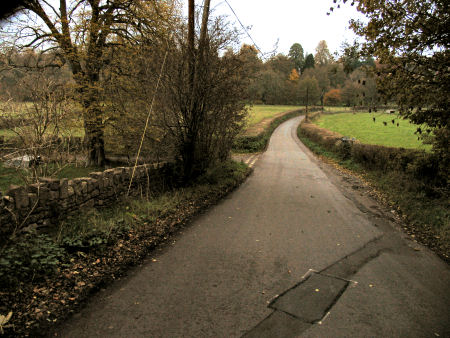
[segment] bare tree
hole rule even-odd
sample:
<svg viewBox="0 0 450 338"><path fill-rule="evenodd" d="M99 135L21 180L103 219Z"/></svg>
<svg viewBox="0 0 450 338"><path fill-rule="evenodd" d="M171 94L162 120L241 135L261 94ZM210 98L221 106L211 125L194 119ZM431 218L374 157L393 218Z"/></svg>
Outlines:
<svg viewBox="0 0 450 338"><path fill-rule="evenodd" d="M174 155L182 165L185 182L194 177L216 162L227 158L234 138L242 128L246 114L245 101L251 68L239 52L234 52L228 47L238 47L238 33L233 30L220 18L202 22L205 33L195 35L194 60L190 59L192 52L187 35L187 26L180 24L169 39L162 39L159 45L148 48L141 46L139 50L123 49L111 65L111 79L106 87L114 115L111 121L116 128L125 128L118 136L120 140L126 135L132 135L131 139L136 139L142 135L146 115L150 114L146 138L147 150L152 143L160 154L165 156ZM149 111L159 77L160 85L154 101L153 110ZM203 28L197 27L196 33L200 32Z"/></svg>
<svg viewBox="0 0 450 338"><path fill-rule="evenodd" d="M30 99L28 102L8 100L2 105L0 120L3 127L11 131L14 136L7 142L11 145L5 151L3 158L7 163L18 168L25 182L29 183L36 182L39 178L52 176L58 172L67 162L70 149L66 152L63 136L69 137L72 130L73 104L69 99L71 95L71 87L47 70L29 71L23 75L17 85L22 93Z"/></svg>
<svg viewBox="0 0 450 338"><path fill-rule="evenodd" d="M131 44L150 43L155 34L166 31L175 10L175 1L113 0L59 0L59 9L52 2L44 0L29 0L23 4L24 14L16 17L10 26L10 32L15 32L17 36L15 44L18 48L38 48L42 51L55 51L55 59L52 65L69 64L77 87L78 99L83 108L83 117L86 142L88 146L88 165L103 165L105 160L104 141L104 113L102 107L102 89L99 82L103 71L109 61L115 47L125 44Z"/></svg>

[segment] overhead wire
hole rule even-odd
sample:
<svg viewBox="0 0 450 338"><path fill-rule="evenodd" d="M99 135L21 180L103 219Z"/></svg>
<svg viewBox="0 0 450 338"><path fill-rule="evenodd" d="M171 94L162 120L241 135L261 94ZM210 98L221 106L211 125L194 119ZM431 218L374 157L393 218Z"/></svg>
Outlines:
<svg viewBox="0 0 450 338"><path fill-rule="evenodd" d="M128 187L127 196L129 195L136 169L140 155L144 140L146 132L147 131L150 118L153 108L154 101L159 87L166 62L169 51L169 38L167 42L167 47L161 67L154 93L153 94L149 110L147 116L144 129L142 135L135 162L130 180L129 186Z"/></svg>
<svg viewBox="0 0 450 338"><path fill-rule="evenodd" d="M237 15L235 11L227 0L224 0L224 1L228 6L235 17L241 26L244 30L246 34L252 42L255 47L258 51L263 57L270 53L263 53L262 51L256 43L253 38L250 34L246 27L245 27Z"/></svg>

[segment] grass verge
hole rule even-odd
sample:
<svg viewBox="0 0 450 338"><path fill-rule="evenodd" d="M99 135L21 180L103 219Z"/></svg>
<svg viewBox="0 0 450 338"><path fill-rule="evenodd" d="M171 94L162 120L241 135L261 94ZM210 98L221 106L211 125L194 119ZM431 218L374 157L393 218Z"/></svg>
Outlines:
<svg viewBox="0 0 450 338"><path fill-rule="evenodd" d="M448 207L449 198L447 194L438 195L434 194L428 194L423 183L397 171L391 171L371 170L362 166L350 158L345 158L340 154L326 149L322 146L314 142L301 133L300 126L298 132L298 136L302 142L316 154L358 174L375 189L375 194L382 203L397 211L405 221L404 230L414 239L429 247L439 255L445 261L450 262L450 215Z"/></svg>
<svg viewBox="0 0 450 338"><path fill-rule="evenodd" d="M162 244L200 212L218 201L243 182L251 171L245 164L230 161L211 169L188 187L162 193L149 200L127 200L110 209L95 210L67 220L55 232L38 235L28 235L10 240L6 247L0 248L0 283L2 287L0 294L0 315L13 313L8 325L4 326L5 336L39 336L43 333L48 333L52 326L60 322L80 307L92 293L124 274L129 267L137 264L158 245Z"/></svg>

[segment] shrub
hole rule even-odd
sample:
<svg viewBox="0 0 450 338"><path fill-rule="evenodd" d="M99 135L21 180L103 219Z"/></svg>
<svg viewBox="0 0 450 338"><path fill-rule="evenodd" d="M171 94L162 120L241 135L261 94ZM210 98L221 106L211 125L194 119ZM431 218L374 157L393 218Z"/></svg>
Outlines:
<svg viewBox="0 0 450 338"><path fill-rule="evenodd" d="M329 106L338 106L341 104L342 100L342 94L340 89L331 89L331 90L327 92L324 96L324 105Z"/></svg>

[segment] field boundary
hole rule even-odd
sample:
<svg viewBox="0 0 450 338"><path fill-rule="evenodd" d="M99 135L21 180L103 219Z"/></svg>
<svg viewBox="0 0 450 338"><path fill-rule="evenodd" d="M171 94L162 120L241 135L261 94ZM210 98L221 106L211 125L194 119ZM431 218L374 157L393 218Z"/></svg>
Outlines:
<svg viewBox="0 0 450 338"><path fill-rule="evenodd" d="M349 139L338 133L320 127L313 123L311 119L302 121L299 127L302 134L308 138L324 147L328 150L338 153L344 158L351 158L356 162L367 168L380 170L385 172L391 170L399 171L412 176L417 179L423 180L428 184L435 186L447 185L447 181L440 169L439 162L435 156L422 150L389 147L378 145L365 144L353 139ZM313 117L318 118L319 114Z"/></svg>
<svg viewBox="0 0 450 338"><path fill-rule="evenodd" d="M4 196L0 196L0 232L1 238L6 239L12 234L17 232L38 230L42 228L48 230L58 224L69 215L78 214L83 210L111 205L127 195L133 167L119 167L99 172L91 172L88 177L75 178L70 180L66 179L41 178L39 183L31 184L27 186L11 186ZM160 190L170 185L173 174L171 174L172 167L170 163L142 164L136 167L134 178L130 191L131 196L147 196L152 192Z"/></svg>

